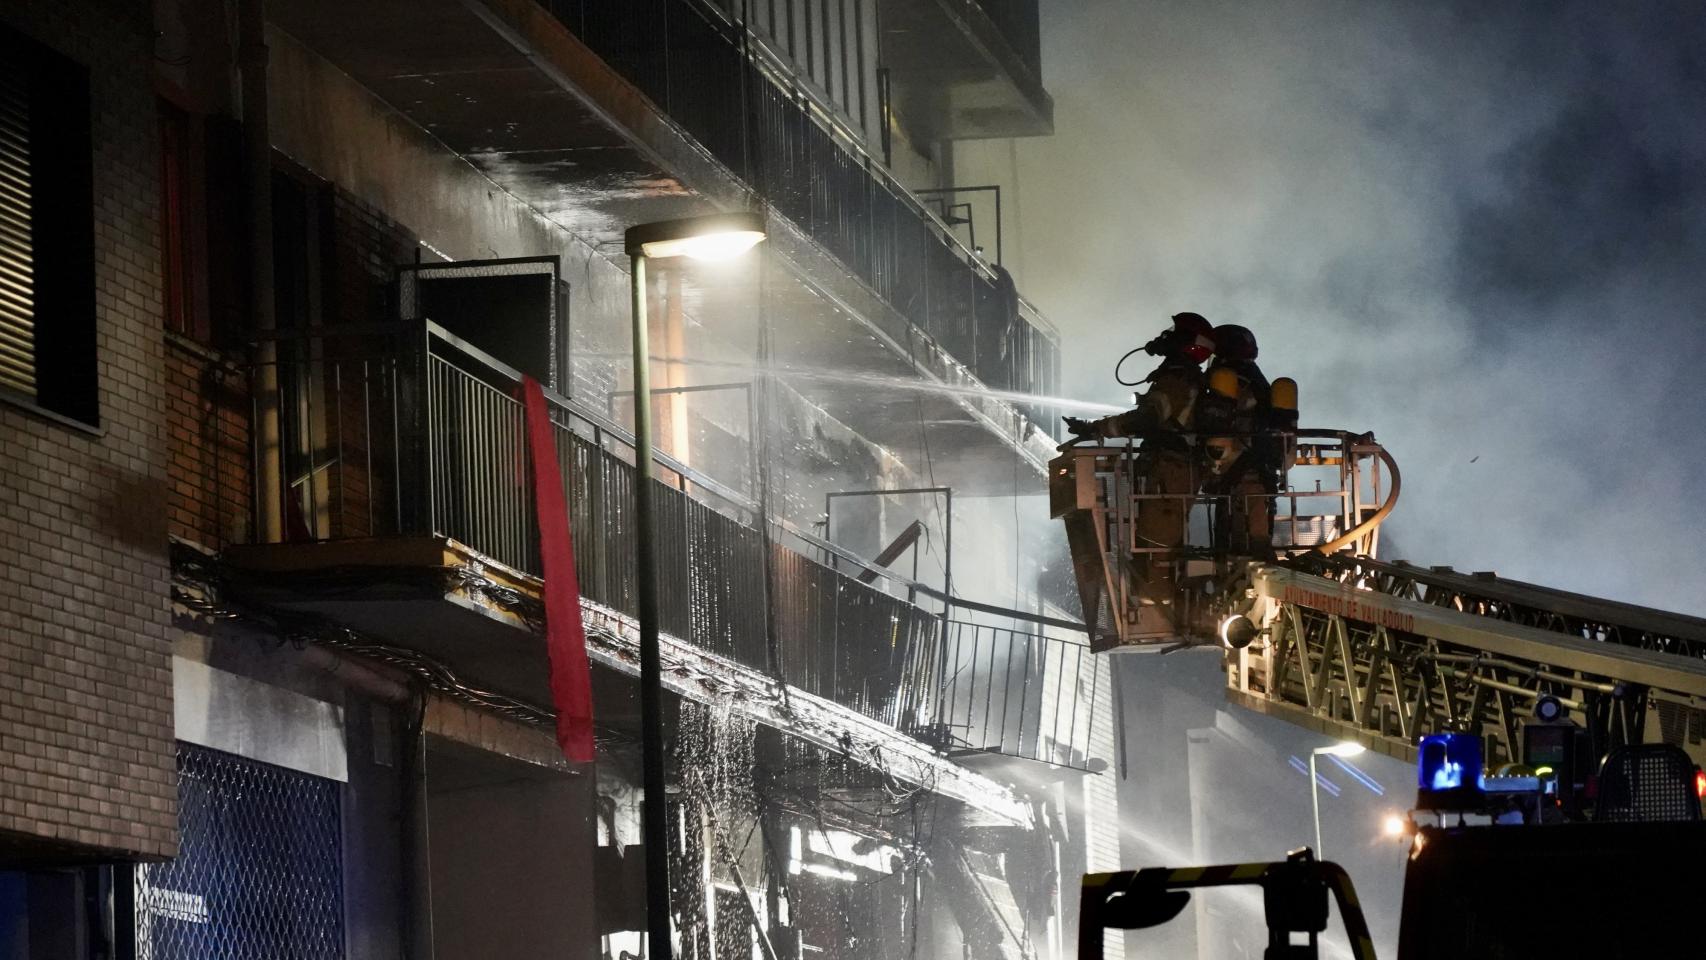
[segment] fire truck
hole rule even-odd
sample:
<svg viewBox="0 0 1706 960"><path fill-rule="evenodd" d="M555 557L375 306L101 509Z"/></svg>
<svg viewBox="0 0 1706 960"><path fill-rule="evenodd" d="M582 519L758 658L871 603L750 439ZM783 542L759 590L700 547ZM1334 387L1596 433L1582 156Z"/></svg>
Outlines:
<svg viewBox="0 0 1706 960"><path fill-rule="evenodd" d="M1641 957L1692 953L1702 934L1691 901L1706 859L1706 826L1701 823L1706 726L1706 620L1444 567L1423 567L1379 559L1379 526L1394 510L1402 484L1396 461L1369 433L1295 429L1267 438L1293 452L1278 488L1242 508L1272 510L1272 556L1241 556L1216 543L1228 497L1158 492L1146 487L1140 439L1067 443L1051 466L1051 510L1065 525L1090 642L1108 654L1212 644L1223 648L1228 701L1416 764L1417 805L1403 826L1410 842L1399 943L1399 960L1523 956ZM1261 887L1269 928L1269 958L1314 957L1334 900L1356 958L1373 958L1373 947L1349 876L1304 848L1277 862L1133 870L1084 877L1079 956L1099 960L1103 929L1155 927L1178 914L1195 888L1243 884ZM1163 545L1140 537L1142 510L1170 498L1182 528ZM1171 600L1153 602L1155 561L1171 564Z"/></svg>

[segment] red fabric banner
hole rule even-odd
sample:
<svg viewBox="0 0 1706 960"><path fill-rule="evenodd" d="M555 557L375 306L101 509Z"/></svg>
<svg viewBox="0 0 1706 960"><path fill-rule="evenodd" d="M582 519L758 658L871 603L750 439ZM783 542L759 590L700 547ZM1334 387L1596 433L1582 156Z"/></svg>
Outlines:
<svg viewBox="0 0 1706 960"><path fill-rule="evenodd" d="M557 715L556 738L566 758L573 763L594 762L592 695L578 580L566 501L557 457L553 427L541 385L532 377L524 377L523 388L529 451L531 456L542 565L547 645L552 696Z"/></svg>

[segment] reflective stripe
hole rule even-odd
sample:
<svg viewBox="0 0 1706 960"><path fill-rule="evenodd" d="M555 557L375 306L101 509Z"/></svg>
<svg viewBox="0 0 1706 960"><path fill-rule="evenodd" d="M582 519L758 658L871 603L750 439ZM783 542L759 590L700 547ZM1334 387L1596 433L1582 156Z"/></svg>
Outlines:
<svg viewBox="0 0 1706 960"><path fill-rule="evenodd" d="M1083 875L1082 886L1085 888L1092 888L1104 886L1111 882L1116 877L1120 875L1116 873L1092 873Z"/></svg>

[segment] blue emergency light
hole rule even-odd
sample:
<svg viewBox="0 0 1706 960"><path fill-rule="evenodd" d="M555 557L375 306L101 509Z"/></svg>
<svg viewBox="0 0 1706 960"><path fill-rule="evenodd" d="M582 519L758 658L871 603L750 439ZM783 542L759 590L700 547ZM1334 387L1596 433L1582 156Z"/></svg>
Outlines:
<svg viewBox="0 0 1706 960"><path fill-rule="evenodd" d="M1443 810L1475 810L1484 807L1485 791L1481 737L1466 733L1443 733L1423 736L1418 749L1418 809Z"/></svg>

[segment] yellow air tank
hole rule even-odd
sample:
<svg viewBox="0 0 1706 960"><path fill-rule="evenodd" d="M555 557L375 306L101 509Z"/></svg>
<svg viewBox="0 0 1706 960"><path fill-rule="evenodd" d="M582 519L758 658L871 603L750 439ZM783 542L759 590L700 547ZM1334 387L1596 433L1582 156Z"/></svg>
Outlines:
<svg viewBox="0 0 1706 960"><path fill-rule="evenodd" d="M1236 399L1238 395L1238 378L1235 372L1229 367L1218 367L1209 371L1208 380L1209 389L1218 395L1231 399ZM1292 396L1295 396L1295 384Z"/></svg>
<svg viewBox="0 0 1706 960"><path fill-rule="evenodd" d="M1229 437L1209 437L1204 442L1205 451L1208 455L1210 472L1218 476L1229 468L1242 452L1245 445L1242 440ZM1226 400L1227 416L1235 408L1239 393L1239 381L1235 372L1229 367L1216 367L1208 371L1208 386L1211 393Z"/></svg>
<svg viewBox="0 0 1706 960"><path fill-rule="evenodd" d="M1282 471L1288 471L1296 465L1297 456L1295 431L1298 425L1298 389L1295 380L1288 377L1281 377L1273 381L1270 388L1270 402L1273 412L1273 425L1286 433L1280 447L1280 459L1279 466Z"/></svg>

